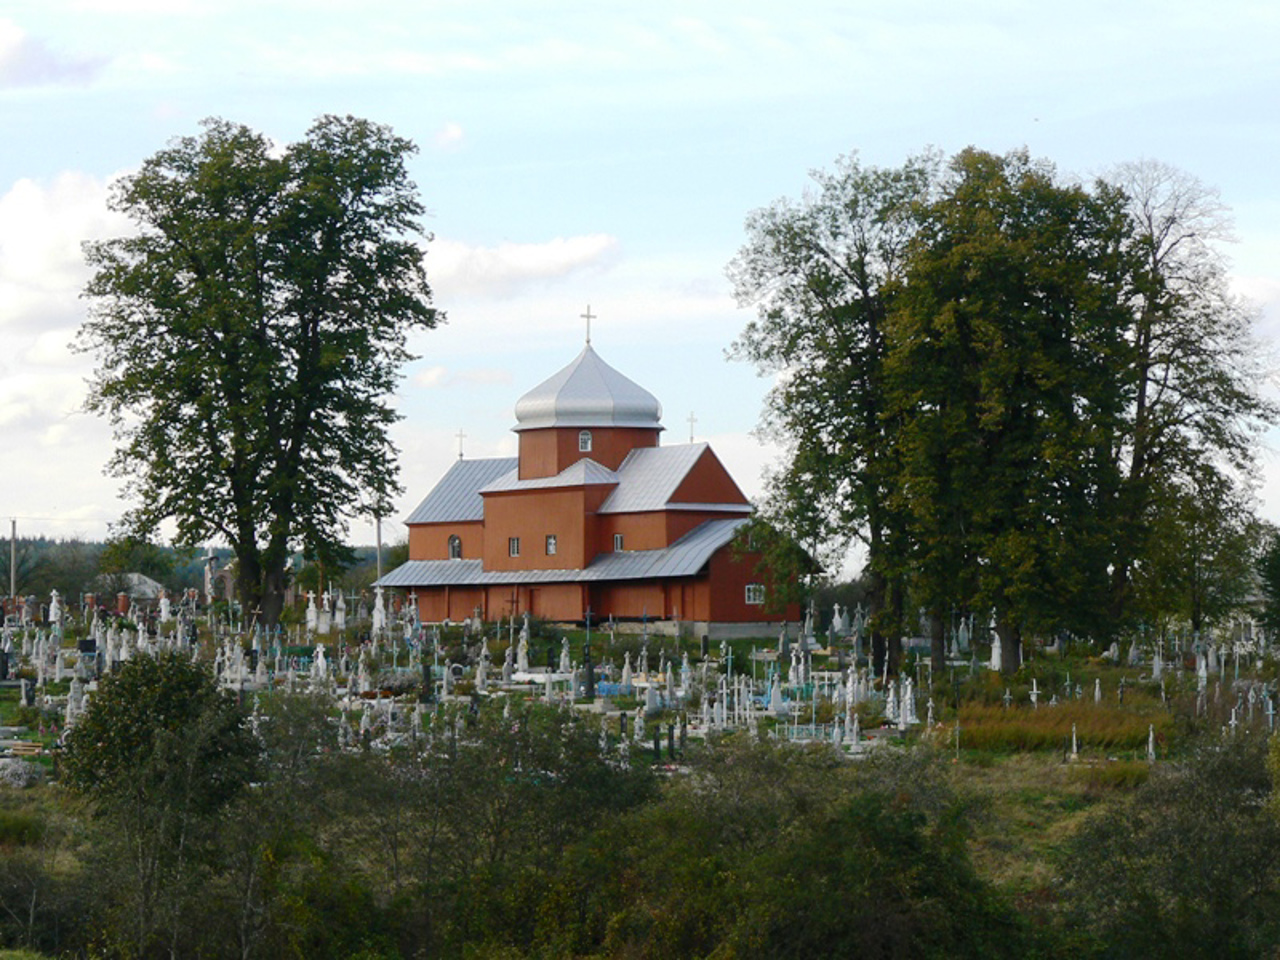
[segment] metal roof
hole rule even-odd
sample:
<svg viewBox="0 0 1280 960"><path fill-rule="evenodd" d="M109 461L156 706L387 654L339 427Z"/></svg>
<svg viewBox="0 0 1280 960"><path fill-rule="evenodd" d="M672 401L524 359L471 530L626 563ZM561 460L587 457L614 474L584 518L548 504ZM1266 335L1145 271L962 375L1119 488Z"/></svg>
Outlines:
<svg viewBox="0 0 1280 960"><path fill-rule="evenodd" d="M588 343L580 354L567 366L520 398L515 407L516 431L554 427L635 427L661 429L661 404L654 396L603 361Z"/></svg>
<svg viewBox="0 0 1280 960"><path fill-rule="evenodd" d="M663 509L699 458L708 448L706 442L669 446L636 448L629 453L618 468L619 485L597 511L601 514L654 511Z"/></svg>
<svg viewBox="0 0 1280 960"><path fill-rule="evenodd" d="M731 541L747 518L706 521L666 548L646 551L623 551L598 555L585 569L486 571L479 559L410 561L383 576L377 583L386 587L472 586L538 583L590 582L663 578L697 575L715 552Z"/></svg>
<svg viewBox="0 0 1280 960"><path fill-rule="evenodd" d="M423 523L479 521L483 519L483 502L479 491L495 480L516 469L518 460L514 457L466 460L459 459L404 522L409 523Z"/></svg>
<svg viewBox="0 0 1280 960"><path fill-rule="evenodd" d="M585 458L575 462L555 476L519 480L518 469L513 469L485 487L480 493L492 493L521 490L608 484L618 484L620 475L591 459Z"/></svg>

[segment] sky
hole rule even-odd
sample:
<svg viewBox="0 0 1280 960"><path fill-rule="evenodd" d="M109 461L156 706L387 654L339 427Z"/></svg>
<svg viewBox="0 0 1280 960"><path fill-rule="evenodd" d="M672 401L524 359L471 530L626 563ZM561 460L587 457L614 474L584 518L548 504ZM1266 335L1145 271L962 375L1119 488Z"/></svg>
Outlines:
<svg viewBox="0 0 1280 960"><path fill-rule="evenodd" d="M951 154L971 145L996 152L1025 148L1071 177L1092 178L1118 163L1154 158L1215 187L1235 218L1235 242L1228 248L1233 288L1257 307L1260 349L1271 353L1280 325L1280 7L1266 0L1042 3L950 0L643 3L413 0L0 0L0 518L17 518L19 535L102 538L125 510L120 481L103 474L112 449L111 425L80 410L94 359L71 348L85 315L82 241L124 235L131 225L106 207L108 184L211 115L248 125L281 143L294 142L322 114L351 114L386 124L420 148L409 166L429 213L428 277L448 323L417 336L395 402L403 418L393 430L404 494L382 529L386 543L405 537L404 518L458 456L460 432L467 457L513 455L514 402L580 352L590 304L593 346L607 362L654 393L664 405L665 442L709 441L748 495L756 496L780 451L754 435L770 380L725 354L752 314L736 303L724 270L743 242L750 211L804 192L810 174L853 152L867 165L894 165L930 146ZM1261 456L1261 512L1280 523L1280 432L1271 432ZM355 521L351 540L372 543L372 527Z"/></svg>

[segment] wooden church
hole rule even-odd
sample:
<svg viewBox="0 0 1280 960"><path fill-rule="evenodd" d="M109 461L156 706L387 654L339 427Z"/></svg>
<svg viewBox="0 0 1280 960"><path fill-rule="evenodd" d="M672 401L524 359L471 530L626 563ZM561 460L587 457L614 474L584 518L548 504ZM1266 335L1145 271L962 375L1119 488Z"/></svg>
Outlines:
<svg viewBox="0 0 1280 960"><path fill-rule="evenodd" d="M712 636L746 632L799 615L796 609L767 612L758 556L744 549L739 534L753 511L750 503L706 442L661 446L661 405L654 396L604 362L588 343L570 364L523 396L515 406L518 457L458 460L407 519L410 561L385 575L379 584L415 593L422 621L458 621L479 612L486 621L526 612L552 621L597 621L675 621Z"/></svg>

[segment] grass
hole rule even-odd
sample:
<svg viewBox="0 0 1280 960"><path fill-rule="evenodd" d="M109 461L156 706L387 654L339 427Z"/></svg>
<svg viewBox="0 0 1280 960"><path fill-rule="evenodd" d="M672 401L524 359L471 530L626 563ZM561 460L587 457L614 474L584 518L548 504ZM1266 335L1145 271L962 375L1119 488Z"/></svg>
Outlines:
<svg viewBox="0 0 1280 960"><path fill-rule="evenodd" d="M1154 728L1158 743L1166 742L1174 727L1173 716L1155 705L1116 706L1085 701L1072 701L1055 707L1042 706L1036 710L1028 706L1008 707L976 703L961 704L959 711L961 747L1000 753L1020 751L1069 751L1074 725L1080 751L1120 751L1145 750L1150 729Z"/></svg>

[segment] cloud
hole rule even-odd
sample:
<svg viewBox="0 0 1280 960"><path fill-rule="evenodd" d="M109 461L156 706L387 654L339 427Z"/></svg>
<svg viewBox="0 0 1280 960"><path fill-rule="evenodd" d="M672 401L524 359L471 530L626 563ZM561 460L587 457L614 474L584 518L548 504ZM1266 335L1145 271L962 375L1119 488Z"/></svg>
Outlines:
<svg viewBox="0 0 1280 960"><path fill-rule="evenodd" d="M73 84L87 84L100 73L106 62L106 58L72 58L59 55L43 41L26 33L11 20L0 19L0 89L39 86L68 83Z"/></svg>
<svg viewBox="0 0 1280 960"><path fill-rule="evenodd" d="M611 235L599 233L551 240L544 243L525 244L503 243L495 247L478 247L455 241L436 239L428 256L428 271L437 293L443 297L510 298L533 286L590 269L601 269L610 263L618 248L618 240Z"/></svg>
<svg viewBox="0 0 1280 960"><path fill-rule="evenodd" d="M495 368L480 368L465 370L452 370L440 365L433 365L414 374L411 382L418 386L430 389L464 386L506 385L514 382L510 370Z"/></svg>
<svg viewBox="0 0 1280 960"><path fill-rule="evenodd" d="M107 182L81 173L65 172L47 182L20 178L0 199L0 326L9 336L19 331L33 332L76 327L85 314L78 295L90 274L81 251L82 241L132 232L129 220L106 209Z"/></svg>
<svg viewBox="0 0 1280 960"><path fill-rule="evenodd" d="M438 148L446 150L456 149L461 146L464 138L464 133L461 125L456 122L450 121L437 131L434 136L434 142Z"/></svg>

